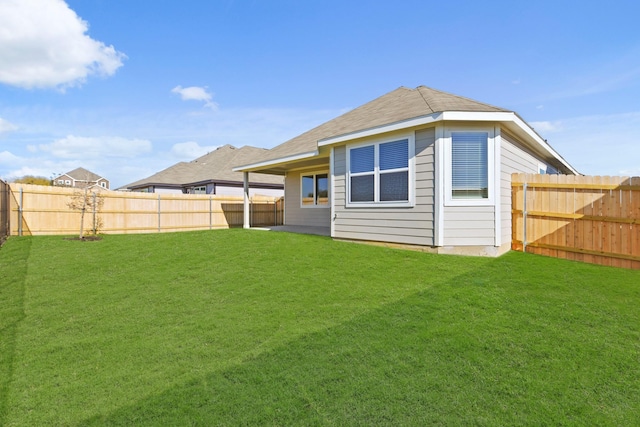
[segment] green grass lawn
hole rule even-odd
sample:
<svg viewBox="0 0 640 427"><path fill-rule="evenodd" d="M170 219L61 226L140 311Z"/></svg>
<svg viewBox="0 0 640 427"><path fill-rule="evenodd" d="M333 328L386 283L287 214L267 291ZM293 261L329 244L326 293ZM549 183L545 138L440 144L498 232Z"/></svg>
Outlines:
<svg viewBox="0 0 640 427"><path fill-rule="evenodd" d="M107 237L97 242L69 241L60 237L10 238L0 251L0 426L66 425L392 425L640 425L640 272L512 253L496 259L434 255L335 241L322 237L239 229L204 232Z"/></svg>

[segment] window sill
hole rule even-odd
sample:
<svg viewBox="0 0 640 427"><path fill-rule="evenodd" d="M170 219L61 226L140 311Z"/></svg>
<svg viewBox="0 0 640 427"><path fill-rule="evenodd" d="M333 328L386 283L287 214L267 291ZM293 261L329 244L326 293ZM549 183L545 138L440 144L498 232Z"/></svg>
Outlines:
<svg viewBox="0 0 640 427"><path fill-rule="evenodd" d="M347 208L381 208L379 209L386 208L411 208L415 206L415 203L407 202L368 202L356 203L350 202L352 203L346 203L345 206Z"/></svg>
<svg viewBox="0 0 640 427"><path fill-rule="evenodd" d="M317 208L323 209L330 208L330 205L301 205L300 207L303 209L319 209Z"/></svg>
<svg viewBox="0 0 640 427"><path fill-rule="evenodd" d="M494 206L495 202L491 199L446 199L444 205L447 206Z"/></svg>

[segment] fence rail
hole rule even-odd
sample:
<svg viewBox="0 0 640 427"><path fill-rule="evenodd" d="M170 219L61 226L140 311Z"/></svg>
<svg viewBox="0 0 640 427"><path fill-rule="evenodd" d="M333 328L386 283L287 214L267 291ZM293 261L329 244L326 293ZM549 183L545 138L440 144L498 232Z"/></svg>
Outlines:
<svg viewBox="0 0 640 427"><path fill-rule="evenodd" d="M640 177L572 176L552 175L512 174L512 215L513 227L512 248L516 250L604 265L640 269Z"/></svg>
<svg viewBox="0 0 640 427"><path fill-rule="evenodd" d="M165 232L226 228L243 225L243 197L207 195L166 194L127 192L97 190L104 201L102 207L96 212L85 212L85 230L90 230L96 221L100 224L99 231L106 234L119 234ZM66 235L79 233L80 211L69 209L68 204L77 189L20 184L10 184L10 235ZM251 226L282 225L283 200L272 197L255 196L251 198L250 213Z"/></svg>

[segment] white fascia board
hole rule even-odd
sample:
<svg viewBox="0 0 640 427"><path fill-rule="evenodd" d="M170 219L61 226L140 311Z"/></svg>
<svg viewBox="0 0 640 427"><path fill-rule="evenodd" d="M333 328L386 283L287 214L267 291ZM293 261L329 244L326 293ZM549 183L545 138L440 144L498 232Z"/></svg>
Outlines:
<svg viewBox="0 0 640 427"><path fill-rule="evenodd" d="M497 122L512 121L516 115L512 112L474 112L452 111L447 111L442 113L442 120L451 121L477 121L475 122L488 121Z"/></svg>
<svg viewBox="0 0 640 427"><path fill-rule="evenodd" d="M297 154L280 158L273 159L261 162L235 167L231 170L235 172L240 172L256 170L263 169L268 166L272 166L280 164L288 163L294 161L314 157L319 155L319 150L314 150L316 151L301 153Z"/></svg>
<svg viewBox="0 0 640 427"><path fill-rule="evenodd" d="M331 145L356 139L408 128L433 123L441 120L442 113L436 113L427 116L423 116L376 127L332 137L319 140L318 147Z"/></svg>
<svg viewBox="0 0 640 427"><path fill-rule="evenodd" d="M570 164L566 162L562 156L558 153L538 134L522 119L515 112L457 112L451 111L443 113L443 120L452 121L484 121L507 122L512 122L523 131L537 144L545 150L548 154L556 159L575 174L580 174Z"/></svg>
<svg viewBox="0 0 640 427"><path fill-rule="evenodd" d="M404 129L433 123L447 120L448 121L511 121L516 115L511 112L471 112L445 111L401 121L385 125L323 139L318 141L318 147L336 144L356 139Z"/></svg>

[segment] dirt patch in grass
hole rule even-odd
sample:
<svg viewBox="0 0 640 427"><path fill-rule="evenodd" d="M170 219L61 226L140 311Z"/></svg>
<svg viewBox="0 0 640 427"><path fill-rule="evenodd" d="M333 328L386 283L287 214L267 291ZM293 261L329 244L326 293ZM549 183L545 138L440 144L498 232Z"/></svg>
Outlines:
<svg viewBox="0 0 640 427"><path fill-rule="evenodd" d="M79 237L70 237L64 238L64 240L79 241L97 241L102 240L102 237L100 236L85 236L81 238Z"/></svg>

